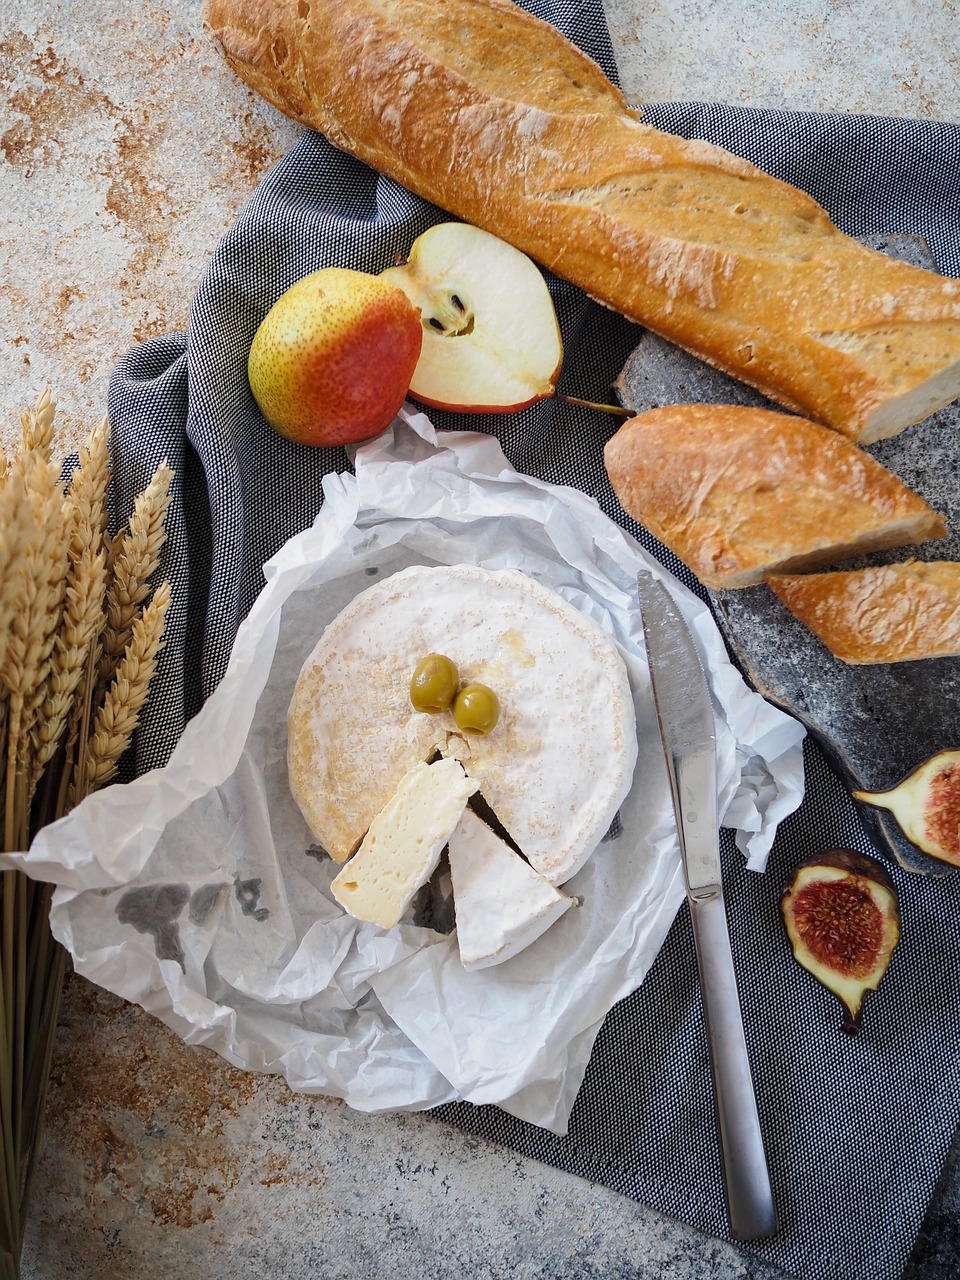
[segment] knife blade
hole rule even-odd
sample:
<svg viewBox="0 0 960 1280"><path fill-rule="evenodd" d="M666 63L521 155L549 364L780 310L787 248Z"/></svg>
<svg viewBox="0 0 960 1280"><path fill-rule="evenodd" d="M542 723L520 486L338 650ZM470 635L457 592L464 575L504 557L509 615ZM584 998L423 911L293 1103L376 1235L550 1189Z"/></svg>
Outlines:
<svg viewBox="0 0 960 1280"><path fill-rule="evenodd" d="M650 572L640 571L637 584L651 682L679 836L687 898L692 917L722 1159L728 1217L732 1236L745 1240L767 1237L777 1231L777 1217L749 1062L727 922L720 862L716 740L709 688L692 635L665 585Z"/></svg>

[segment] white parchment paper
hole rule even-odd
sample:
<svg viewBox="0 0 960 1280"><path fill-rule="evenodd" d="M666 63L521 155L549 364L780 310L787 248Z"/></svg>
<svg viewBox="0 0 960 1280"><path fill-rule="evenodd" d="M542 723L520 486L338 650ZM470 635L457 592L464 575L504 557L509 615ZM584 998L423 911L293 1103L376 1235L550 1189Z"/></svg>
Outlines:
<svg viewBox="0 0 960 1280"><path fill-rule="evenodd" d="M799 804L803 789L801 727L749 690L731 664L708 608L656 564L584 494L515 473L492 436L436 432L425 416L404 410L389 432L356 451L356 475L328 475L319 518L265 566L266 585L240 630L224 680L181 737L166 768L92 796L64 819L41 832L27 855L10 855L6 862L56 884L51 925L81 974L158 1016L188 1042L210 1046L238 1067L282 1073L293 1089L335 1095L360 1110L422 1109L456 1099L498 1104L521 1118L563 1134L599 1026L610 1007L642 983L683 898L678 847L646 668L634 579L640 564L663 576L695 634L716 701L721 814L753 868L762 871L778 822ZM328 891L336 867L316 849L288 790L285 764L286 710L299 669L325 625L370 582L413 563L467 563L524 569L601 622L620 644L635 696L640 751L634 783L611 834L564 890L581 899L535 945L499 967L468 973L459 964L455 938L405 922L388 932L345 916Z"/></svg>

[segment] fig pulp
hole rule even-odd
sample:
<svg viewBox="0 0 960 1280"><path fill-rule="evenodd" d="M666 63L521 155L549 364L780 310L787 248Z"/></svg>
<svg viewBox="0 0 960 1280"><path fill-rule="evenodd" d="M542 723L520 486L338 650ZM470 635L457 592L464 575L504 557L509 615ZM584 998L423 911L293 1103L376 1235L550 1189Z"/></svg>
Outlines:
<svg viewBox="0 0 960 1280"><path fill-rule="evenodd" d="M854 798L867 804L890 811L906 838L923 852L955 866L960 866L960 750L943 750L924 761L895 787L885 792L853 791Z"/></svg>
<svg viewBox="0 0 960 1280"><path fill-rule="evenodd" d="M833 849L802 862L782 894L781 909L795 959L840 1000L845 1008L844 1030L853 1034L859 1027L865 993L876 989L885 973L900 935L900 916L895 886L882 864L850 849Z"/></svg>

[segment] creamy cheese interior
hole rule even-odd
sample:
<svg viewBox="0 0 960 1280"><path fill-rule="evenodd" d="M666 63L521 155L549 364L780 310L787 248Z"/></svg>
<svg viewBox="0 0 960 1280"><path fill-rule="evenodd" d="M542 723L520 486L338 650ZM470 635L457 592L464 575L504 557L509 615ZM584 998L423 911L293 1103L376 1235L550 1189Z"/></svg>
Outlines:
<svg viewBox="0 0 960 1280"><path fill-rule="evenodd" d="M331 885L335 899L353 916L389 929L397 924L419 888L429 879L436 867L442 851L462 815L469 796L478 789L475 782L467 778L461 766L452 758L429 765L421 761L403 776L396 791L371 824L356 854L348 861Z"/></svg>

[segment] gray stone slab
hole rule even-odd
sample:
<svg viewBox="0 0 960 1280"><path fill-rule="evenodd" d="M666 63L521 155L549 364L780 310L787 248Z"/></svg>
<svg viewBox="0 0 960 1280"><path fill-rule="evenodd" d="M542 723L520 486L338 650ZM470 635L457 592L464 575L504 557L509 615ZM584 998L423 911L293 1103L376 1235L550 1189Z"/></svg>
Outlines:
<svg viewBox="0 0 960 1280"><path fill-rule="evenodd" d="M960 744L960 658L853 667L838 660L765 586L710 593L715 615L735 659L756 689L802 721L821 743L851 788L887 789L934 752ZM869 452L944 515L950 535L945 539L850 560L835 567L853 567L913 558L960 560L960 482L957 459L960 434L960 403L955 402L914 427L868 447ZM628 360L616 385L620 401L636 413L660 405L692 402L752 405L778 409L753 389L716 370L647 331ZM862 805L863 822L878 845L912 870L939 875L951 872L906 841L890 816ZM929 252L917 236L883 236L867 243L917 266L931 267Z"/></svg>

